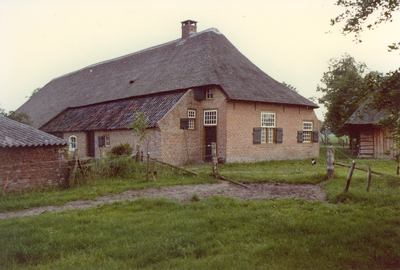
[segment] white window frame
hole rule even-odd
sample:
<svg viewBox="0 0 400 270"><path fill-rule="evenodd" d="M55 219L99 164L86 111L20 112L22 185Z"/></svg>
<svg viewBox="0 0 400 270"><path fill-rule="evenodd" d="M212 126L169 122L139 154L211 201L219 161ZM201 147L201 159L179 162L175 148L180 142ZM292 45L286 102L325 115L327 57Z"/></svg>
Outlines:
<svg viewBox="0 0 400 270"><path fill-rule="evenodd" d="M217 110L204 110L204 126L215 126L217 125L217 121L218 115Z"/></svg>
<svg viewBox="0 0 400 270"><path fill-rule="evenodd" d="M276 114L271 112L262 112L261 115L261 143L274 143L275 132L276 122Z"/></svg>
<svg viewBox="0 0 400 270"><path fill-rule="evenodd" d="M213 99L213 89L212 88L208 88L206 91L206 99Z"/></svg>
<svg viewBox="0 0 400 270"><path fill-rule="evenodd" d="M110 147L110 136L109 135L105 135L103 136L104 140L104 146L106 147Z"/></svg>
<svg viewBox="0 0 400 270"><path fill-rule="evenodd" d="M303 137L303 143L311 143L313 138L312 139L313 131L313 122L311 121L303 121L302 125Z"/></svg>
<svg viewBox="0 0 400 270"><path fill-rule="evenodd" d="M74 135L72 135L68 137L69 152L70 151L75 151L77 148L77 137Z"/></svg>
<svg viewBox="0 0 400 270"><path fill-rule="evenodd" d="M188 112L188 118L191 119L195 119L196 117L196 110L189 109Z"/></svg>
<svg viewBox="0 0 400 270"><path fill-rule="evenodd" d="M189 118L188 125L188 129L193 130L195 129L195 124L196 114L196 110L190 109L188 109L188 120Z"/></svg>

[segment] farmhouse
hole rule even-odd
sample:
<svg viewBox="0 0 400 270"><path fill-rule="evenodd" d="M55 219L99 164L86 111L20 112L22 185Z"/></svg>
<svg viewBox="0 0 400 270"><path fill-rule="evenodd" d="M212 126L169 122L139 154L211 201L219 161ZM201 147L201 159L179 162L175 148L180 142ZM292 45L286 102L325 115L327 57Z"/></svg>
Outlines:
<svg viewBox="0 0 400 270"><path fill-rule="evenodd" d="M6 192L16 192L28 189L35 189L47 187L58 186L66 180L68 176L68 162L67 141L31 127L12 120L4 116L0 115L0 184L2 189Z"/></svg>
<svg viewBox="0 0 400 270"><path fill-rule="evenodd" d="M217 142L217 151L219 158L227 162L247 162L277 159L313 158L319 155L318 129L319 123L314 111L318 106L272 78L252 63L232 45L224 35L214 28L197 33L197 22L190 20L182 22L182 37L176 40L114 59L95 64L52 80L16 111L29 114L37 127L44 131L69 140L70 152L78 148L81 156L99 157L118 144L129 142L132 146L139 145L154 157L171 163L200 162L211 159L211 142ZM145 113L148 118L149 136L147 142L140 142L128 126L135 121L134 111Z"/></svg>
<svg viewBox="0 0 400 270"><path fill-rule="evenodd" d="M385 111L376 111L367 108L367 101L362 105L361 105L345 123L344 127L348 129L351 138L355 138L358 145L358 151L357 156L361 158L393 158L400 153L399 149L394 149L394 141L390 137L391 135L389 131L384 129L377 123L388 115Z"/></svg>

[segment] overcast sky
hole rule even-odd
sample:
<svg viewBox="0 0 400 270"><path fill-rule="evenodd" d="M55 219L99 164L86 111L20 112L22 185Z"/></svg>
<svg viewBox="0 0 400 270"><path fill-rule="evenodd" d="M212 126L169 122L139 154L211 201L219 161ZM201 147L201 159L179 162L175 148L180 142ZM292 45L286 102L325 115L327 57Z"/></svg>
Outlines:
<svg viewBox="0 0 400 270"><path fill-rule="evenodd" d="M354 36L342 36L339 26L330 27L330 20L344 10L334 5L335 0L206 0L199 1L175 0L70 0L66 1L44 0L0 0L0 107L7 111L15 110L26 101L34 89L42 87L54 78L96 63L114 58L177 39L181 37L181 21L189 19L198 21L198 31L215 27L231 41L235 47L266 73L280 82L285 82L296 87L300 94L307 98L322 95L316 91L324 72L328 70L328 61L332 58L339 58L347 52L358 61L366 63L370 69L385 72L399 68L400 57L398 52L387 52L387 45L400 40L400 14L394 15L394 22L380 25L376 30L363 32L361 44L353 43ZM316 111L319 120L323 118L323 108Z"/></svg>

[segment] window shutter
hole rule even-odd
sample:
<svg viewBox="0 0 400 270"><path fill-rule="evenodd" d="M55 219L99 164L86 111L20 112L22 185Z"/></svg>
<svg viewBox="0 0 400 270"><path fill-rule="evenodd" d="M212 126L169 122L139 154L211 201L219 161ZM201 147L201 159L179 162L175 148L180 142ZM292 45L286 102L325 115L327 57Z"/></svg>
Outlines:
<svg viewBox="0 0 400 270"><path fill-rule="evenodd" d="M197 100L204 100L206 97L206 92L204 88L195 88L194 91L194 99Z"/></svg>
<svg viewBox="0 0 400 270"><path fill-rule="evenodd" d="M181 118L180 121L180 129L188 129L189 127L189 119L185 118Z"/></svg>
<svg viewBox="0 0 400 270"><path fill-rule="evenodd" d="M253 144L261 144L261 132L262 128L258 127L254 128L253 129Z"/></svg>
<svg viewBox="0 0 400 270"><path fill-rule="evenodd" d="M104 145L104 143L103 136L98 136L98 145L99 147L103 147Z"/></svg>
<svg viewBox="0 0 400 270"><path fill-rule="evenodd" d="M283 129L281 128L276 128L276 143L282 143L283 141Z"/></svg>
<svg viewBox="0 0 400 270"><path fill-rule="evenodd" d="M302 143L303 141L303 131L298 131L297 134L297 141L298 143Z"/></svg>
<svg viewBox="0 0 400 270"><path fill-rule="evenodd" d="M314 143L318 143L319 141L319 132L317 131L313 131L313 141Z"/></svg>

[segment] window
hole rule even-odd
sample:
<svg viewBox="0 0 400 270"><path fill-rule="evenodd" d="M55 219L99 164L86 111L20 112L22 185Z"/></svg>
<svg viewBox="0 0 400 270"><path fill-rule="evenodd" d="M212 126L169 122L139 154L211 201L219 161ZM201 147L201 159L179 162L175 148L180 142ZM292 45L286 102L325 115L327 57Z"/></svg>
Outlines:
<svg viewBox="0 0 400 270"><path fill-rule="evenodd" d="M275 127L275 113L261 113L261 143L274 143Z"/></svg>
<svg viewBox="0 0 400 270"><path fill-rule="evenodd" d="M313 124L313 122L303 122L302 130L303 132L303 142L308 143L312 142Z"/></svg>
<svg viewBox="0 0 400 270"><path fill-rule="evenodd" d="M213 126L217 125L217 110L206 110L208 111L204 111L204 125L207 126Z"/></svg>
<svg viewBox="0 0 400 270"><path fill-rule="evenodd" d="M77 147L77 137L73 135L68 138L69 146L69 151L75 151L75 150Z"/></svg>
<svg viewBox="0 0 400 270"><path fill-rule="evenodd" d="M188 125L188 129L193 129L191 130L195 129L195 124L196 114L196 110L188 110L188 120L189 118Z"/></svg>
<svg viewBox="0 0 400 270"><path fill-rule="evenodd" d="M213 90L214 89L210 88L206 90L206 99L213 99Z"/></svg>
<svg viewBox="0 0 400 270"><path fill-rule="evenodd" d="M110 147L110 137L108 135L104 135L104 146L106 147Z"/></svg>

